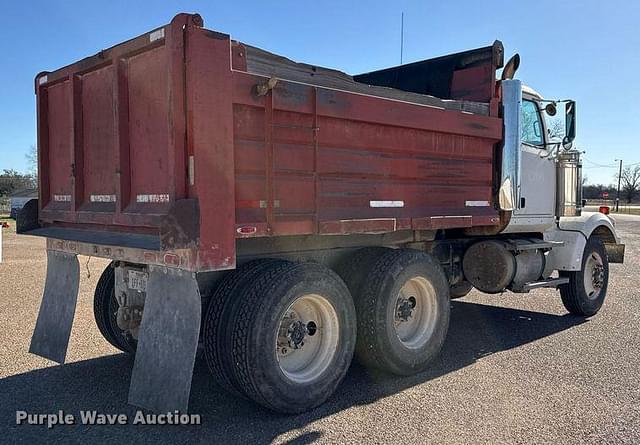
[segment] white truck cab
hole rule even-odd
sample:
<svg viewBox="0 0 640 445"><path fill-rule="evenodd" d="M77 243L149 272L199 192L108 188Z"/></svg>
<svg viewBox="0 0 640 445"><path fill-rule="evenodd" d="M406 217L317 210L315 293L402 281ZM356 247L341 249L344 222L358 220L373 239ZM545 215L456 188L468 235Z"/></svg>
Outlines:
<svg viewBox="0 0 640 445"><path fill-rule="evenodd" d="M571 312L583 315L593 315L600 307L604 299L608 277L608 263L623 263L624 247L615 229L615 221L607 215L582 211L582 181L580 151L572 147L575 134L575 102L568 100L556 101L546 100L533 89L522 85L519 80L506 79L502 81L504 129L505 133L502 156L502 177L499 195L501 209L510 213L510 218L501 233L516 237L511 241L524 247L507 247L505 251L498 249L488 257L497 260L516 258L516 272L508 272L512 276L518 277L518 269L532 277L542 270L538 281L522 280L521 284L512 282L509 289L516 292L526 292L537 287L556 287L560 289L565 305ZM539 241L540 234L547 247L523 244L517 239L533 233ZM476 288L487 291L493 290L478 280L474 283L473 273L464 273ZM556 117L559 104L565 108L564 122Z"/></svg>

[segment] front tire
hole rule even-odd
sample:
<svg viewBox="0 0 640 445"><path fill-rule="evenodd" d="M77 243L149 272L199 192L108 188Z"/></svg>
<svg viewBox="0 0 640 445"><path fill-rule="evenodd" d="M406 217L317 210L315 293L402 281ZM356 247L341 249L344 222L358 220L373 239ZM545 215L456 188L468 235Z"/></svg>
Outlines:
<svg viewBox="0 0 640 445"><path fill-rule="evenodd" d="M397 375L411 375L425 370L431 361L439 352L444 342L448 329L450 312L449 285L446 276L439 263L432 257L424 252L408 249L397 249L383 254L372 266L361 292L354 296L358 318L358 339L356 349L356 355L359 361L366 366L380 369Z"/></svg>
<svg viewBox="0 0 640 445"><path fill-rule="evenodd" d="M344 377L352 360L356 333L355 309L347 287L334 272L318 264L282 261L273 264L260 273L234 300L228 324L230 331L230 344L235 386L242 389L249 398L272 410L285 413L297 413L306 411L323 403L335 390Z"/></svg>
<svg viewBox="0 0 640 445"><path fill-rule="evenodd" d="M583 254L581 271L561 272L561 276L569 277L569 283L560 287L560 292L563 304L570 313L581 316L593 316L599 311L603 304L605 299L608 285L609 269L608 257L600 239L591 236L587 242Z"/></svg>

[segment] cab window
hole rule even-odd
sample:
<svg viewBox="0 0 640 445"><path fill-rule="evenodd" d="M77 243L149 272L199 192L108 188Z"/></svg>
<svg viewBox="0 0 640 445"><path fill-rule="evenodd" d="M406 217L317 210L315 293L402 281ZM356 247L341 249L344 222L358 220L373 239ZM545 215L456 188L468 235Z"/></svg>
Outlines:
<svg viewBox="0 0 640 445"><path fill-rule="evenodd" d="M527 100L522 100L522 129L521 142L532 145L543 145L544 143L541 119L536 105L533 101Z"/></svg>

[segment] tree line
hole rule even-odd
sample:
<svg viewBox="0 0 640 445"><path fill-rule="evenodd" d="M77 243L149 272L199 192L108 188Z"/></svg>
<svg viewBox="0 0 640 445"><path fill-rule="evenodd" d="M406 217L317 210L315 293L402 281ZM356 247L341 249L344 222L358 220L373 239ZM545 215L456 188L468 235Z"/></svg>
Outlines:
<svg viewBox="0 0 640 445"><path fill-rule="evenodd" d="M28 172L22 173L14 169L3 169L0 175L0 197L5 197L21 190L28 189L34 189L38 187L37 174L37 150L35 145L32 145L25 156L28 164Z"/></svg>
<svg viewBox="0 0 640 445"><path fill-rule="evenodd" d="M621 175L616 174L614 177L616 184L609 185L599 184L587 184L583 185L583 199L601 199L604 192L608 192L609 199L614 200L617 194L617 183L620 178L620 200L628 203L632 203L640 193L640 165L624 167Z"/></svg>
<svg viewBox="0 0 640 445"><path fill-rule="evenodd" d="M4 169L0 175L0 197L7 196L24 189L33 189L37 187L37 181L34 175L27 173L21 173L12 169Z"/></svg>

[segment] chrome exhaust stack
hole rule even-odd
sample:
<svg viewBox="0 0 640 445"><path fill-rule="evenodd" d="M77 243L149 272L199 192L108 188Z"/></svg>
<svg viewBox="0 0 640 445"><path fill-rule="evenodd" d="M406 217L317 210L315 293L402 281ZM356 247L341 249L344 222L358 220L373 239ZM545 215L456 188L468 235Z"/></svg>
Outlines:
<svg viewBox="0 0 640 445"><path fill-rule="evenodd" d="M580 152L575 149L570 151L564 151L559 153L556 161L557 178L556 193L556 215L559 217L567 217L580 216L582 209L582 167L580 159Z"/></svg>
<svg viewBox="0 0 640 445"><path fill-rule="evenodd" d="M500 185L498 197L500 210L513 211L519 207L521 172L521 150L520 145L522 126L521 116L522 94L522 86L520 80L513 79L501 81L502 97L504 134L502 150L502 160Z"/></svg>

